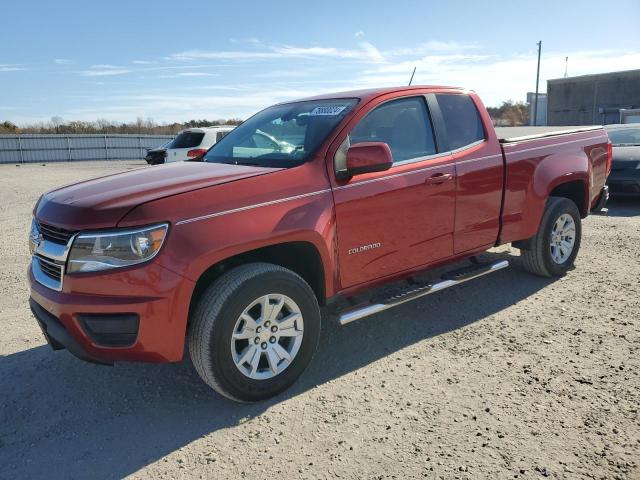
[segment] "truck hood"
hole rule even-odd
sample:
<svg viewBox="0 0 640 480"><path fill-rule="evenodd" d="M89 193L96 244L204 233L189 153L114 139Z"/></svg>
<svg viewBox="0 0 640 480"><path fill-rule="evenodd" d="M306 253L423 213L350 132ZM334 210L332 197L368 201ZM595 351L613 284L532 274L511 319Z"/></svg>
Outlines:
<svg viewBox="0 0 640 480"><path fill-rule="evenodd" d="M36 208L35 215L38 221L71 230L82 230L114 227L132 208L151 201L178 194L278 171L281 169L200 162L181 162L172 164L143 168L89 180L69 185L50 191L43 195Z"/></svg>

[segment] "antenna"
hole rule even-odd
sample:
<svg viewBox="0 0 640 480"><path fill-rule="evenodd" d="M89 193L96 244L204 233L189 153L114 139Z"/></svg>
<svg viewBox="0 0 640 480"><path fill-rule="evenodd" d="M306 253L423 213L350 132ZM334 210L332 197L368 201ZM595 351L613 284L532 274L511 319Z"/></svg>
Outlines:
<svg viewBox="0 0 640 480"><path fill-rule="evenodd" d="M565 69L564 78L567 78L568 76L568 57L569 56L565 57Z"/></svg>
<svg viewBox="0 0 640 480"><path fill-rule="evenodd" d="M415 75L416 69L418 67L414 66L413 72L412 72L410 80L408 86L411 86L413 78L414 78L414 73Z"/></svg>

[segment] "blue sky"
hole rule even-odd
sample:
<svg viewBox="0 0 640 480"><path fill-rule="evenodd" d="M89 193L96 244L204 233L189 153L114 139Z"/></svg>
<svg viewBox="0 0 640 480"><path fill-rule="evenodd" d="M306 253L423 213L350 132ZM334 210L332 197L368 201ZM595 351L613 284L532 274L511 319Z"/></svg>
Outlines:
<svg viewBox="0 0 640 480"><path fill-rule="evenodd" d="M0 34L0 118L23 124L59 116L67 120L91 120L100 119L132 121L139 117L165 122L202 118L244 117L274 102L320 93L366 87L401 85L407 83L414 65L418 67L413 84L453 84L475 89L489 106L508 99L521 100L535 87L536 41L543 39L541 91L545 91L545 79L564 76L565 56L569 57L569 75L573 75L640 68L640 0L598 1L425 1L275 1L177 2L132 0L103 2L75 1L39 1L5 3Z"/></svg>

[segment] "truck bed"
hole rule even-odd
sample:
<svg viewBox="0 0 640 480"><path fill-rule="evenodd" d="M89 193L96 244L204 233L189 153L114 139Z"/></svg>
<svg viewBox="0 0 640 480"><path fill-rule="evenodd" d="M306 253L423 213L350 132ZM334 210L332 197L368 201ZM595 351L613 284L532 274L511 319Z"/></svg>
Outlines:
<svg viewBox="0 0 640 480"><path fill-rule="evenodd" d="M596 125L592 126L532 126L510 127L496 127L495 130L499 140L502 143L508 143L525 141L548 137L552 137L557 136L600 129L602 125Z"/></svg>
<svg viewBox="0 0 640 480"><path fill-rule="evenodd" d="M576 203L582 215L586 216L598 198L605 183L607 174L607 148L608 138L601 125L582 127L519 127L506 129L512 136L503 138L505 129L498 129L506 169L501 238L503 242L529 238L536 233L548 196L552 194L561 179L565 183L572 182L579 191L580 200ZM546 183L546 178L553 178L555 182Z"/></svg>

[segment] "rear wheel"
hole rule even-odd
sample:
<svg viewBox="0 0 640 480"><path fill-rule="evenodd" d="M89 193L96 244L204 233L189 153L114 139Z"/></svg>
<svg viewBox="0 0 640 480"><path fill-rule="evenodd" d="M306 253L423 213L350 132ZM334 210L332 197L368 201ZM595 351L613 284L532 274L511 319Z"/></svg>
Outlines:
<svg viewBox="0 0 640 480"><path fill-rule="evenodd" d="M524 269L534 274L547 277L564 275L572 267L579 250L581 241L581 220L579 210L574 202L566 198L550 197L543 215L538 232L528 243L527 248L521 250Z"/></svg>
<svg viewBox="0 0 640 480"><path fill-rule="evenodd" d="M259 401L278 394L293 384L309 363L317 347L320 329L320 312L315 294L306 282L294 272L272 264L255 263L242 266L230 271L219 278L206 290L192 316L188 337L190 354L196 370L205 382L219 393L233 400L246 401Z"/></svg>

